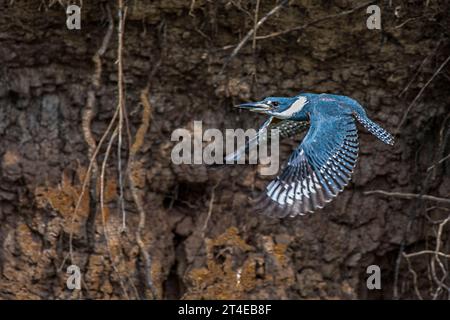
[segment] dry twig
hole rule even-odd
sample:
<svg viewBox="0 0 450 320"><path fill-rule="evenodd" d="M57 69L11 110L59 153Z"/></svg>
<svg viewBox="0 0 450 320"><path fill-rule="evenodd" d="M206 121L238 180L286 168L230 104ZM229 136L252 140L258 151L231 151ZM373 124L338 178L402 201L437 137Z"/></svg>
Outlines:
<svg viewBox="0 0 450 320"><path fill-rule="evenodd" d="M395 134L399 134L401 128L405 122L407 118L409 113L413 107L422 95L425 90L435 78L441 71L450 60L450 56L448 56L446 60L442 63L430 78L421 89L414 99L413 100L408 107L401 120L398 126L397 126Z"/></svg>
<svg viewBox="0 0 450 320"><path fill-rule="evenodd" d="M414 290L417 296L420 300L423 300L423 298L418 287L418 279L417 274L413 268L410 260L408 255L403 252L403 256L407 262L409 272L411 273L413 278L413 282Z"/></svg>
<svg viewBox="0 0 450 320"><path fill-rule="evenodd" d="M352 9L335 14L327 15L316 19L312 21L299 26L295 27L289 29L271 33L266 35L258 36L255 38L258 40L262 40L276 37L288 34L289 33L296 31L300 31L308 27L319 23L325 21L336 18L345 16L350 14L360 9L365 8L371 4L377 2L373 0L368 2L367 2L360 5Z"/></svg>
<svg viewBox="0 0 450 320"><path fill-rule="evenodd" d="M409 270L412 274L415 287L416 295L421 299L420 293L417 287L417 275L413 269L410 262L410 258L424 255L428 254L432 255L430 266L431 277L436 285L436 289L432 296L433 299L437 299L440 293L444 291L450 293L450 287L444 282L448 276L448 271L444 265L440 258L450 259L450 254L441 251L443 229L450 220L450 215L439 224L437 233L436 238L436 242L434 250L423 250L407 254L403 252L403 256L407 261ZM438 273L436 269L436 262L438 265L441 273L441 277L439 279Z"/></svg>
<svg viewBox="0 0 450 320"><path fill-rule="evenodd" d="M207 215L204 222L203 226L201 230L201 238L204 238L207 227L212 214L214 201L215 197L215 191L219 184L220 184L220 180L219 182L215 184L212 188L211 192L211 196L208 209Z"/></svg>
<svg viewBox="0 0 450 320"><path fill-rule="evenodd" d="M399 93L398 97L400 97L407 92L410 87L414 82L422 70L422 69L428 61L429 60L435 55L442 41L441 39L437 44L433 51L424 58L418 68L416 68L416 71L414 75L410 80L403 90Z"/></svg>
<svg viewBox="0 0 450 320"><path fill-rule="evenodd" d="M286 4L287 4L288 0L283 0L277 5L262 18L258 21L255 25L246 35L241 41L235 48L231 54L227 59L224 64L220 72L221 75L230 62L238 53L241 49L248 41L261 25L271 16L277 12Z"/></svg>
<svg viewBox="0 0 450 320"><path fill-rule="evenodd" d="M445 203L450 204L450 199L442 198L429 195L423 195L410 193L390 192L385 191L381 190L375 190L371 191L367 191L363 193L366 195L377 194L387 196L400 198L405 199L420 199L433 201Z"/></svg>

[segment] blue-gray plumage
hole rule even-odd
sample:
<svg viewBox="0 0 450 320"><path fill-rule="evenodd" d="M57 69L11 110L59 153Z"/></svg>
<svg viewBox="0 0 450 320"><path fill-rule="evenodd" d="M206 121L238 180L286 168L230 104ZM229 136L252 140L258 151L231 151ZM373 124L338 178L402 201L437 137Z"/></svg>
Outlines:
<svg viewBox="0 0 450 320"><path fill-rule="evenodd" d="M302 142L289 158L280 175L267 186L265 198L258 200L259 207L264 209L265 214L280 217L302 215L322 207L333 199L350 181L358 156L358 139L355 119L359 122L370 132L386 144L393 145L394 139L389 133L368 118L364 109L357 101L345 96L326 94L316 94L304 93L294 97L269 97L259 102L242 104L237 107L271 116L259 130L257 136L249 141L245 147L226 157L227 160L237 160L248 150L258 145L262 139L268 139L269 128L279 128L281 137L292 135L304 129L309 125L309 130Z"/></svg>

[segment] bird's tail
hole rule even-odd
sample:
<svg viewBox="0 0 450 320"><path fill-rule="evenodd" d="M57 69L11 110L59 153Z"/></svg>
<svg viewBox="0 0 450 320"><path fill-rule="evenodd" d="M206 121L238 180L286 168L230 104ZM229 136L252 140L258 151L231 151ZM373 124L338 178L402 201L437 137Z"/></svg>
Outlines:
<svg viewBox="0 0 450 320"><path fill-rule="evenodd" d="M355 113L355 116L358 121L371 133L386 144L393 145L394 143L394 137L388 132L380 126L366 117L363 117L357 113Z"/></svg>

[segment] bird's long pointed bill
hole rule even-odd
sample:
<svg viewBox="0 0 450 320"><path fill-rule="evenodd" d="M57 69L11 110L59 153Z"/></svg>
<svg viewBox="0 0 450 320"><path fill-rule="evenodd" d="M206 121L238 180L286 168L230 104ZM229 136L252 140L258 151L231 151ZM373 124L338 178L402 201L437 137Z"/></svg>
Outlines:
<svg viewBox="0 0 450 320"><path fill-rule="evenodd" d="M245 104L241 104L234 106L237 108L245 109L250 111L257 112L261 112L271 110L271 108L269 105L262 103L243 103Z"/></svg>

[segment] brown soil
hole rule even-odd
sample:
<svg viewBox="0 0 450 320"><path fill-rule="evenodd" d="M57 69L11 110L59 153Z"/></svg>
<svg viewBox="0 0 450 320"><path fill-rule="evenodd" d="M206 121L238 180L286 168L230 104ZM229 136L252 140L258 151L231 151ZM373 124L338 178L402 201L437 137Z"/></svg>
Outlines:
<svg viewBox="0 0 450 320"><path fill-rule="evenodd" d="M434 250L437 227L429 221L447 218L449 206L441 202L363 194L376 189L450 198L450 160L426 170L449 153L449 95L450 75L448 65L439 72L408 113L393 148L383 144L361 128L360 158L352 182L336 200L317 213L296 219L274 220L255 214L248 198L261 192L270 179L258 175L256 166L240 166L215 171L200 165L172 165L170 133L177 128L192 128L194 120L202 120L204 128L251 128L264 120L260 117L230 108L233 104L270 95L296 95L299 91L341 93L357 99L366 107L369 116L394 134L410 103L449 55L450 5L445 1L382 1L382 31L366 29L366 8L344 15L332 17L284 35L257 40L253 49L251 39L219 74L234 47L254 25L255 1L189 1L185 0L129 1L125 28L123 54L126 105L132 138L146 118L140 93L149 84L148 96L152 112L149 126L131 169L136 195L141 199L146 219L141 240L150 260L146 261L135 237L140 217L127 179L124 183L127 231L121 234L122 218L118 205L117 149L114 144L106 169L104 198L106 225L104 230L97 186L93 182L73 215L89 163L89 142L82 126L90 94L95 100L90 131L97 144L112 117L117 104L117 6L109 4L116 23L107 50L101 58L100 82L96 84L94 57L108 29L106 2L83 1L81 30L67 30L64 1L0 1L0 299L153 298L145 274L149 274L158 298L250 298L298 299L391 298L403 298L416 298L413 277L404 258L395 270L401 246L408 253L425 249ZM298 1L292 1L263 24L256 34L265 35L290 28L356 7L359 1ZM418 277L417 287L423 298L431 298L438 286L430 275L430 256L411 257L411 264ZM366 268L373 263L382 267L382 290L366 289ZM72 263L80 266L83 277L82 290L68 290L66 267ZM259 17L270 11L277 1L261 1ZM443 230L441 252L449 252L448 224ZM282 146L283 159L299 141L285 140ZM125 135L121 161L125 168L129 146ZM106 144L98 154L99 167L104 159ZM71 231L73 235L73 256L69 256ZM436 298L446 298L445 292L439 292ZM109 238L109 251L105 237L105 228Z"/></svg>

